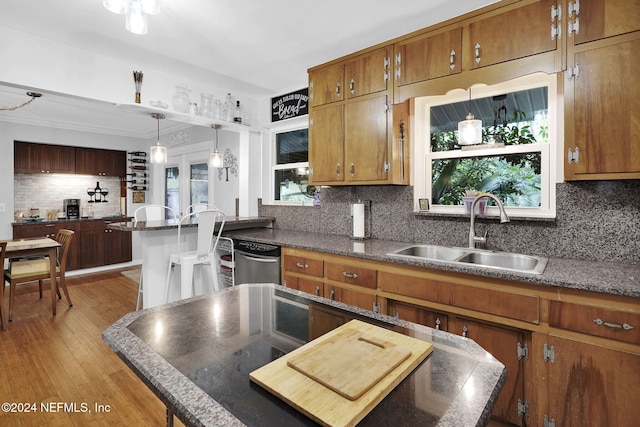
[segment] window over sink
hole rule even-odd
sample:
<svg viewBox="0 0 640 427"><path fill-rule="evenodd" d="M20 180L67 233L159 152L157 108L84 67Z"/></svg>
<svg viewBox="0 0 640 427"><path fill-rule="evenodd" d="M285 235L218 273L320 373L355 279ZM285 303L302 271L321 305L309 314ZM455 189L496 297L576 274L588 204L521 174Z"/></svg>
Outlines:
<svg viewBox="0 0 640 427"><path fill-rule="evenodd" d="M429 199L431 213L465 214L465 207L462 198L470 190L494 193L503 203L511 217L555 218L556 151L563 132L559 123L561 98L558 94L557 76L538 73L533 75L494 85L475 85L468 90L454 90L445 95L416 98L414 104L415 109L414 168L414 207L417 212L420 199ZM459 143L458 122L465 119L469 112L482 121L482 143L470 146ZM497 207L488 206L488 214L497 213Z"/></svg>

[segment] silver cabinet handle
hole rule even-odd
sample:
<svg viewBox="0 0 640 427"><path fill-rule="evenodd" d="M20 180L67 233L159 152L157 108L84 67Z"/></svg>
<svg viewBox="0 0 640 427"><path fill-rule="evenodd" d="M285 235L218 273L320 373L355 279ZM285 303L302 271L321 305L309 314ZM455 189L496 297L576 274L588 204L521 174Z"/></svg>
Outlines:
<svg viewBox="0 0 640 427"><path fill-rule="evenodd" d="M315 295L318 296L319 296L320 290L320 286L316 286Z"/></svg>
<svg viewBox="0 0 640 427"><path fill-rule="evenodd" d="M303 264L299 262L297 262L296 265L298 268L302 268L306 269L309 268L309 265L305 263L306 264Z"/></svg>
<svg viewBox="0 0 640 427"><path fill-rule="evenodd" d="M350 166L350 173L353 178L355 175L355 164L353 161Z"/></svg>
<svg viewBox="0 0 640 427"><path fill-rule="evenodd" d="M357 273L350 273L343 271L342 274L345 277L353 279L357 279L359 276L358 277Z"/></svg>
<svg viewBox="0 0 640 427"><path fill-rule="evenodd" d="M455 67L455 57L456 53L455 50L452 50L450 53L450 68L452 71Z"/></svg>
<svg viewBox="0 0 640 427"><path fill-rule="evenodd" d="M436 330L440 330L441 320L438 318L436 318L435 323L435 328Z"/></svg>
<svg viewBox="0 0 640 427"><path fill-rule="evenodd" d="M341 95L340 93L341 85L340 83L336 83L336 97L340 97Z"/></svg>
<svg viewBox="0 0 640 427"><path fill-rule="evenodd" d="M350 81L349 90L350 88L350 93L353 95L355 92L355 80L352 78Z"/></svg>
<svg viewBox="0 0 640 427"><path fill-rule="evenodd" d="M338 176L339 177L341 173L341 167L340 163L337 163L336 166L336 176Z"/></svg>
<svg viewBox="0 0 640 427"><path fill-rule="evenodd" d="M604 326L615 329L631 330L635 328L634 327L626 323L622 324L623 325L609 322L607 322L599 318L597 318L592 321L595 323L599 326Z"/></svg>
<svg viewBox="0 0 640 427"><path fill-rule="evenodd" d="M333 289L331 289L330 294L330 298L331 300L335 300L335 290Z"/></svg>
<svg viewBox="0 0 640 427"><path fill-rule="evenodd" d="M466 325L464 327L463 325L462 332L462 337L466 337L467 336L468 328Z"/></svg>
<svg viewBox="0 0 640 427"><path fill-rule="evenodd" d="M475 46L475 59L477 63L480 63L481 59L480 54L480 49L481 47L479 43L478 42Z"/></svg>

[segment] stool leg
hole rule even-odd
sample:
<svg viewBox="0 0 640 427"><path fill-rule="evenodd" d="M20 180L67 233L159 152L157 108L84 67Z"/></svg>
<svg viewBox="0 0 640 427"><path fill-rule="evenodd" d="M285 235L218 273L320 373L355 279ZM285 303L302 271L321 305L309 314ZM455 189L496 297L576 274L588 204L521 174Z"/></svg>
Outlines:
<svg viewBox="0 0 640 427"><path fill-rule="evenodd" d="M209 259L213 281L214 287L214 289L216 292L220 290L219 280L218 275L218 271L217 258L214 253L214 255L210 256Z"/></svg>
<svg viewBox="0 0 640 427"><path fill-rule="evenodd" d="M9 307L9 312L8 321L10 322L12 321L14 305L15 291L15 283L11 282L10 285Z"/></svg>
<svg viewBox="0 0 640 427"><path fill-rule="evenodd" d="M143 287L143 282L142 269L140 275L139 289L138 294L136 307L136 311L138 311L140 309L140 305L142 297Z"/></svg>
<svg viewBox="0 0 640 427"><path fill-rule="evenodd" d="M193 296L192 286L193 284L193 271L194 267L192 263L186 262L181 263L181 299L187 298Z"/></svg>

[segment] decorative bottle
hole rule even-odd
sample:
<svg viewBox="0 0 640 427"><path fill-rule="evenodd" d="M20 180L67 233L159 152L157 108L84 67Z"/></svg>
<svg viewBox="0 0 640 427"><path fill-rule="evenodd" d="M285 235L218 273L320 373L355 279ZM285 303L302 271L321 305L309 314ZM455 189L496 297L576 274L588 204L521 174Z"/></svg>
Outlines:
<svg viewBox="0 0 640 427"><path fill-rule="evenodd" d="M242 110L240 106L240 101L238 101L237 100L235 110L234 108L233 121L234 123L241 124L242 122Z"/></svg>

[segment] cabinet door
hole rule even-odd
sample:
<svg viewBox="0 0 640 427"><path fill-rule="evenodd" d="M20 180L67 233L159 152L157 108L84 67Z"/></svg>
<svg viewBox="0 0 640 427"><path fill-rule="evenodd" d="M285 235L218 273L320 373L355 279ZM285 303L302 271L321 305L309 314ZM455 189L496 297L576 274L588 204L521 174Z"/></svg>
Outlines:
<svg viewBox="0 0 640 427"><path fill-rule="evenodd" d="M340 63L314 70L309 72L309 106L313 107L330 103L344 100L344 64Z"/></svg>
<svg viewBox="0 0 640 427"><path fill-rule="evenodd" d="M296 277L285 273L284 278L284 282L286 287L304 292L318 296L324 296L323 282L318 280L314 280L309 278L304 278Z"/></svg>
<svg viewBox="0 0 640 427"><path fill-rule="evenodd" d="M105 257L104 249L105 247L105 223L101 221L90 221L81 223L80 244L82 252L81 257L81 262L82 268L87 268L100 266L104 265Z"/></svg>
<svg viewBox="0 0 640 427"><path fill-rule="evenodd" d="M344 107L341 103L319 108L313 108L309 115L309 152L310 184L340 182L344 181Z"/></svg>
<svg viewBox="0 0 640 427"><path fill-rule="evenodd" d="M550 335L549 345L553 346L555 363L549 363L549 405L548 418L555 420L557 426L628 426L637 425L640 415L640 406L638 402L640 387L640 355L558 336Z"/></svg>
<svg viewBox="0 0 640 427"><path fill-rule="evenodd" d="M376 270L362 267L353 266L347 263L343 264L332 262L325 262L325 277L328 279L344 283L361 286L372 289L376 289L377 285L376 276Z"/></svg>
<svg viewBox="0 0 640 427"><path fill-rule="evenodd" d="M578 150L578 161L566 159L565 174L566 179L593 179L590 174L613 174L601 178L640 178L640 121L636 118L640 117L640 81L637 77L637 73L640 68L640 57L637 53L640 48L640 34L633 40L576 53L573 63L579 65L579 75L570 81L565 99L567 103L565 115L567 129L566 133L565 152Z"/></svg>
<svg viewBox="0 0 640 427"><path fill-rule="evenodd" d="M126 173L126 152L122 151L85 148L75 148L76 173L83 174L101 176L124 176Z"/></svg>
<svg viewBox="0 0 640 427"><path fill-rule="evenodd" d="M448 315L428 309L405 303L396 301L388 301L388 315L397 317L398 319L430 327L439 330L448 331Z"/></svg>
<svg viewBox="0 0 640 427"><path fill-rule="evenodd" d="M388 116L387 95L355 100L345 105L345 154L346 180L351 182L360 181L387 181L389 167L388 150Z"/></svg>
<svg viewBox="0 0 640 427"><path fill-rule="evenodd" d="M484 18L469 24L469 43L467 52L470 70L536 54L556 50L558 37L551 38L551 8L556 6L556 0L542 0Z"/></svg>
<svg viewBox="0 0 640 427"><path fill-rule="evenodd" d="M309 304L309 339L310 341L344 324L350 319L344 314L336 310L329 309L319 305L313 304Z"/></svg>
<svg viewBox="0 0 640 427"><path fill-rule="evenodd" d="M57 173L75 173L75 147L63 146L49 145L47 148L46 154L48 161L49 171Z"/></svg>
<svg viewBox="0 0 640 427"><path fill-rule="evenodd" d="M567 17L568 27L568 38L576 45L618 35L640 30L640 0L590 0L588 1L580 1L578 14L574 12ZM569 4L575 4L575 0L570 0ZM570 30L574 27L574 31Z"/></svg>
<svg viewBox="0 0 640 427"><path fill-rule="evenodd" d="M368 310L373 311L374 305L377 301L377 296L374 294L370 294L356 291L324 283L324 297L350 305Z"/></svg>
<svg viewBox="0 0 640 427"><path fill-rule="evenodd" d="M45 144L28 143L16 141L14 144L14 172L19 173L75 173L75 148L67 146L60 146Z"/></svg>
<svg viewBox="0 0 640 427"><path fill-rule="evenodd" d="M406 85L462 72L461 71L462 28L458 28L433 35L421 36L396 44L394 60L395 66L395 81L398 86Z"/></svg>
<svg viewBox="0 0 640 427"><path fill-rule="evenodd" d="M390 76L389 71L390 56L388 51L391 48L383 47L349 62L345 66L345 73L347 89L347 98L353 98L364 95L370 94L387 90Z"/></svg>
<svg viewBox="0 0 640 427"><path fill-rule="evenodd" d="M105 228L105 236L104 243L105 241L104 255L105 257L104 262L106 265L127 262L132 260L132 247L131 232L116 230Z"/></svg>
<svg viewBox="0 0 640 427"><path fill-rule="evenodd" d="M67 271L74 270L81 268L81 261L80 222L76 221L67 221L56 224L55 230L56 234L59 229L66 229L74 232L69 249L66 268Z"/></svg>
<svg viewBox="0 0 640 427"><path fill-rule="evenodd" d="M523 359L519 359L517 352L518 344L524 345L524 337L523 332L485 324L468 319L456 318L456 329L450 331L467 337L473 340L506 366L508 373L507 379L494 408L491 416L516 425L523 425L523 417L518 414L518 399L524 401L524 390Z"/></svg>

